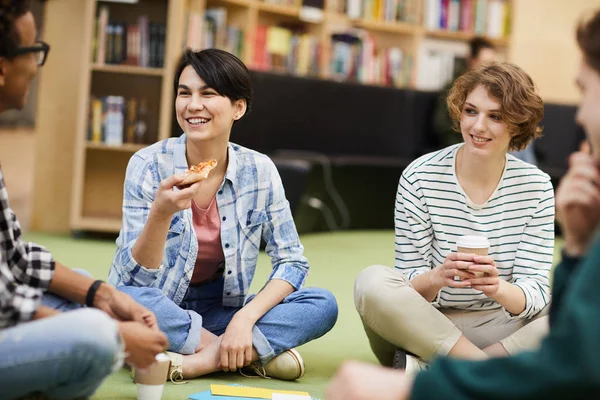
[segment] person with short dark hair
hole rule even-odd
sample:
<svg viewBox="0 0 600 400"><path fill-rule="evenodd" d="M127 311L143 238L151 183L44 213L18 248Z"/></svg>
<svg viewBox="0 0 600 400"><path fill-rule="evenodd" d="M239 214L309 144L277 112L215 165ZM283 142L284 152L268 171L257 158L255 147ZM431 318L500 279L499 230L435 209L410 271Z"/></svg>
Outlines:
<svg viewBox="0 0 600 400"><path fill-rule="evenodd" d="M85 274L76 272L55 261L51 253L42 247L23 240L19 223L9 204L8 194L0 171L0 398L9 400L31 395L54 399L86 398L91 396L107 376L126 361L135 367L145 368L153 363L157 354L165 349L167 343L165 335L158 330L154 315L129 297L101 281L96 281ZM30 82L47 59L49 45L37 39L37 29L27 1L17 0L2 0L0 4L0 111L23 108L27 100ZM74 311L62 312L73 308L80 308Z"/></svg>
<svg viewBox="0 0 600 400"><path fill-rule="evenodd" d="M556 197L557 216L562 228L564 239L562 260L555 270L552 289L553 297L549 315L550 331L537 351L526 352L510 357L503 357L482 361L470 361L442 358L435 361L428 370L413 376L408 376L394 370L356 363L346 363L334 378L327 391L326 400L364 400L376 398L380 400L463 399L515 399L530 400L597 399L600 392L600 342L600 292L597 287L600 280L600 239L597 235L600 219L600 110L600 10L596 10L590 19L583 21L577 29L577 41L583 54L576 82L583 94L575 119L584 128L592 153L579 152L570 156L568 173L561 180Z"/></svg>
<svg viewBox="0 0 600 400"><path fill-rule="evenodd" d="M467 62L469 68L473 68L477 67L482 64L487 62L491 62L495 61L496 57L496 49L493 43L487 39L483 37L475 37L469 41L469 56Z"/></svg>
<svg viewBox="0 0 600 400"><path fill-rule="evenodd" d="M245 65L232 54L215 48L197 52L187 50L177 66L174 80L176 118L184 134L154 144L135 153L127 166L123 206L123 227L117 240L118 248L109 275L109 281L155 312L159 325L169 337L172 362L172 380L192 378L220 370L231 371L241 370L266 377L297 379L304 375L304 362L295 347L324 335L336 322L338 309L334 296L325 289L303 287L309 269L278 171L267 156L230 142L231 127L250 110L252 103L251 78ZM257 266L261 237L266 243L266 252L270 256L273 270L265 286L255 296L248 293ZM181 186L189 165L216 160L216 166L205 179L187 186Z"/></svg>

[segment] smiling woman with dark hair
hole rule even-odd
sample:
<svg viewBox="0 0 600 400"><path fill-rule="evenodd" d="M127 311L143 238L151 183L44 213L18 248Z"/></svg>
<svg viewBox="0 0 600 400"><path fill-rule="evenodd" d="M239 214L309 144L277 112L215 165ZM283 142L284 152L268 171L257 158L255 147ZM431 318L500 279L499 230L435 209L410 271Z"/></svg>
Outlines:
<svg viewBox="0 0 600 400"><path fill-rule="evenodd" d="M303 287L309 269L276 166L267 156L229 142L232 126L248 112L252 102L251 80L246 66L232 54L216 49L208 49L198 52L186 51L176 69L175 80L177 121L184 133L180 137L164 140L138 152L130 160L125 181L123 228L117 241L118 247L109 276L109 281L155 312L159 325L169 338L172 362L171 378L175 380L200 376L219 370L232 371L246 367L259 375L285 379L298 379L304 374L304 364L295 347L322 336L332 328L337 318L337 303L328 290ZM273 268L268 282L256 296L248 294L257 263L261 238L265 240ZM179 187L189 166L216 159L216 166L205 179L186 187Z"/></svg>

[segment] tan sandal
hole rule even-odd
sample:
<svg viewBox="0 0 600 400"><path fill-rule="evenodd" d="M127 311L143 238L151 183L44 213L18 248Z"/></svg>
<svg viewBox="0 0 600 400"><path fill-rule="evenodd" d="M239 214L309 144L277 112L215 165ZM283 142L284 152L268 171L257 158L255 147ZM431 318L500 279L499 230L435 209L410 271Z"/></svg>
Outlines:
<svg viewBox="0 0 600 400"><path fill-rule="evenodd" d="M168 376L171 381L175 384L184 384L189 382L184 380L183 375L183 367L182 369L183 361L183 355L181 354L167 351L166 353L169 358L171 362Z"/></svg>
<svg viewBox="0 0 600 400"><path fill-rule="evenodd" d="M170 363L168 377L171 382L175 384L184 384L189 382L183 380L183 374L182 369L183 359L183 355L177 353L166 351L165 354L170 358ZM130 370L130 376L133 382L134 380L135 369L129 366Z"/></svg>

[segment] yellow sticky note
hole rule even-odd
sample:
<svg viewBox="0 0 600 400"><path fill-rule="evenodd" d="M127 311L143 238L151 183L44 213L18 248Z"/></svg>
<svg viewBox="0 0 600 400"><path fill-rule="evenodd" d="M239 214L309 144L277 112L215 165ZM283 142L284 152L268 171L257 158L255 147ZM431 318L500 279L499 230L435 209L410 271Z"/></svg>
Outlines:
<svg viewBox="0 0 600 400"><path fill-rule="evenodd" d="M306 392L279 390L238 386L218 385L210 385L212 395L245 397L263 399L271 399L273 394L274 393L278 393L300 395L308 396L310 394Z"/></svg>

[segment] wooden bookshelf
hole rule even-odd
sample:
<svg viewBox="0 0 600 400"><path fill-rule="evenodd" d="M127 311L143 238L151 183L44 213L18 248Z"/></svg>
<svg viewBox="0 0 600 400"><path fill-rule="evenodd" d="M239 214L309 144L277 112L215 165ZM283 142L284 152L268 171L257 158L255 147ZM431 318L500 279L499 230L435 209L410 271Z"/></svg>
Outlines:
<svg viewBox="0 0 600 400"><path fill-rule="evenodd" d="M475 37L474 33L462 32L458 32L443 30L425 30L425 36L439 39L455 41L468 41ZM504 47L508 46L509 39L504 37L502 38L493 38L485 36L481 36L492 42L496 47Z"/></svg>
<svg viewBox="0 0 600 400"><path fill-rule="evenodd" d="M300 11L300 7L282 5L265 3L261 2L257 2L257 6L258 10L262 12L266 12L274 14L288 16L298 18Z"/></svg>
<svg viewBox="0 0 600 400"><path fill-rule="evenodd" d="M144 144L139 144L125 143L121 145L116 146L110 145L103 143L92 142L88 141L85 145L87 149L103 151L117 151L130 153L134 153L139 150L148 146Z"/></svg>
<svg viewBox="0 0 600 400"><path fill-rule="evenodd" d="M422 30L420 26L403 22L392 22L363 19L358 19L350 21L355 27L364 29L369 31L403 35L417 35L421 34Z"/></svg>
<svg viewBox="0 0 600 400"><path fill-rule="evenodd" d="M251 2L254 0L216 0L216 2L221 3L225 5L233 5L243 7L249 7Z"/></svg>
<svg viewBox="0 0 600 400"><path fill-rule="evenodd" d="M163 76L164 72L163 68L144 67L127 65L99 64L95 63L91 66L91 70L94 71L114 73L125 74L139 75L156 76Z"/></svg>
<svg viewBox="0 0 600 400"><path fill-rule="evenodd" d="M120 230L123 182L126 167L131 155L147 145L130 143L114 146L89 141L90 105L93 97L113 95L146 99L148 103L148 135L141 141L148 144L171 137L174 94L172 80L177 61L186 45L198 50L205 44L202 30L191 35L189 31L193 15L205 26L205 11L210 8L225 8L227 15L227 26L237 29L243 37L240 57L250 69L254 68L257 52L256 36L258 26L299 27L299 32L310 34L319 46L318 57L310 62L312 76L326 79L338 79L331 67L334 48L333 34L359 31L362 36L371 38L377 51L399 48L410 59L405 87L415 88L419 68L419 56L427 39L437 39L465 44L474 34L426 29L425 3L429 0L410 0L410 12L398 21L385 21L365 15L352 18L334 7L333 0L326 0L322 20L310 22L302 20L300 0L293 6L268 3L261 0L140 0L134 4L122 4L97 0L54 0L46 3L43 38L53 46L48 62L41 70L41 84L37 125L52 130L42 141L44 148L35 154L40 155L39 165L57 165L54 173L44 166L36 167L36 189L45 196L37 196L33 206L32 225L33 229L116 232ZM132 65L100 63L92 56L98 44L96 37L99 5L109 7L111 19L129 24L135 23L141 15L147 15L149 21L165 25L164 64L160 67L145 67ZM499 38L492 41L506 52L509 42L508 38ZM77 24L64 24L65 18Z"/></svg>
<svg viewBox="0 0 600 400"><path fill-rule="evenodd" d="M77 27L77 31L65 32L60 26L60 19L50 19L46 25L45 38L53 44L53 54L57 56L55 48L60 48L66 36L71 35L81 44L76 51L77 61L76 90L72 91L77 103L75 115L71 123L73 155L70 185L71 192L68 228L73 231L84 231L119 232L121 225L121 209L125 171L131 155L149 144L126 143L125 137L122 144L112 145L87 140L91 122L90 104L93 97L121 96L125 99L136 98L138 111L143 98L145 112L146 134L143 138L144 143L150 143L170 137L173 99L172 75L183 48L185 29L190 0L141 0L134 4L113 3L94 0L56 0L47 4L47 13L54 15L69 15L74 20L83 21ZM142 56L138 59L139 65L131 65L129 52L127 62L98 62L98 17L100 7L107 7L110 21L140 28L144 15L149 25L164 26L164 41L160 44L155 43L154 63L162 56L162 66L142 66ZM60 75L66 79L74 71L53 71L53 76ZM44 124L43 118L37 123ZM154 40L159 40L155 33Z"/></svg>
<svg viewBox="0 0 600 400"><path fill-rule="evenodd" d="M91 231L96 231L101 232L112 233L119 232L121 228L122 224L122 220L119 216L106 214L107 215L85 216L78 219L78 230Z"/></svg>

